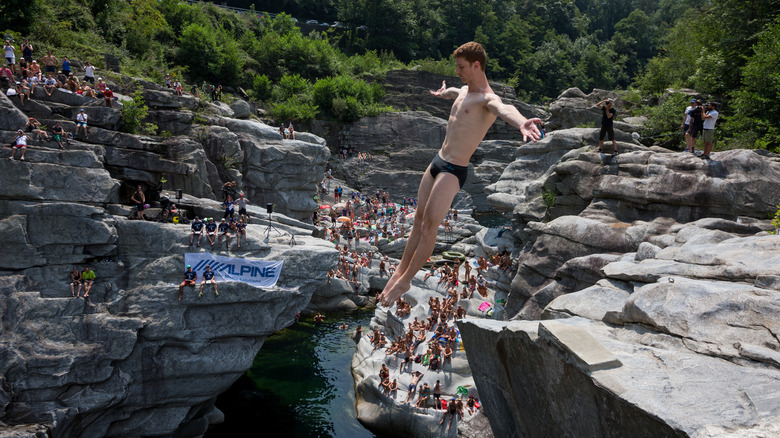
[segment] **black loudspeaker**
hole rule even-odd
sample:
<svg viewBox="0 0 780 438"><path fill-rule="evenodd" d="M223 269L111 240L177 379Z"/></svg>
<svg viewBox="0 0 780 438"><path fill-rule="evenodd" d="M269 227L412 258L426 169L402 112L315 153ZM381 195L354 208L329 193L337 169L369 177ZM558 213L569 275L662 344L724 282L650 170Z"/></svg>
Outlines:
<svg viewBox="0 0 780 438"><path fill-rule="evenodd" d="M269 215L273 213L273 203L267 203L266 206L266 210Z"/></svg>
<svg viewBox="0 0 780 438"><path fill-rule="evenodd" d="M176 189L176 199L180 201L183 197L183 189Z"/></svg>

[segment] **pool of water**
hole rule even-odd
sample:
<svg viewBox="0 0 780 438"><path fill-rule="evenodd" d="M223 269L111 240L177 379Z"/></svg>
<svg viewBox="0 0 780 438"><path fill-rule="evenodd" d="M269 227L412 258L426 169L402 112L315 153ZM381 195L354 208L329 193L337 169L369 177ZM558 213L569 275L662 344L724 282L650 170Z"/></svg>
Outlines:
<svg viewBox="0 0 780 438"><path fill-rule="evenodd" d="M325 437L352 438L368 438L376 437L356 420L354 386L350 366L355 347L351 335L359 324L366 330L374 311L357 311L330 315L321 324L313 324L311 317L304 317L296 324L269 337L254 360L253 367L226 392L218 397L216 406L225 413L225 423L211 426L204 437L209 438L248 436L261 436L273 430L275 436L303 438ZM345 331L338 328L342 322L350 327Z"/></svg>
<svg viewBox="0 0 780 438"><path fill-rule="evenodd" d="M472 216L478 223L484 227L491 228L496 228L507 227L511 225L511 221L509 217L503 214L495 212L489 213L476 213Z"/></svg>

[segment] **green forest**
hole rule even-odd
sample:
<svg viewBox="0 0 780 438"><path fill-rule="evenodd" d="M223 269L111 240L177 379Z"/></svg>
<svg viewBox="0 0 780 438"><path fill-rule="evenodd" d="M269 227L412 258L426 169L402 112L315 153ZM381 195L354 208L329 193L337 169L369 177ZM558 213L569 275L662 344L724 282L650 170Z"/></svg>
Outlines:
<svg viewBox="0 0 780 438"><path fill-rule="evenodd" d="M394 109L382 105L381 74L392 69L417 68L438 73L452 74L451 50L470 39L483 43L488 53L488 77L514 87L518 97L530 103L545 104L570 87L625 90L626 100L633 100L632 112L650 115L646 136L671 132L678 126L686 101L682 94L669 95L666 89L692 89L705 98L721 102L718 147L764 148L778 152L780 141L780 0L491 0L235 0L227 4L256 11L240 15L208 3L190 4L176 0L4 0L0 6L0 29L15 42L29 37L39 58L47 50L101 66L104 53L119 56L124 74L160 81L167 72L189 84L210 83L244 87L254 99L262 102L276 119L333 119L347 121ZM310 19L334 25L317 27L305 34L299 25Z"/></svg>

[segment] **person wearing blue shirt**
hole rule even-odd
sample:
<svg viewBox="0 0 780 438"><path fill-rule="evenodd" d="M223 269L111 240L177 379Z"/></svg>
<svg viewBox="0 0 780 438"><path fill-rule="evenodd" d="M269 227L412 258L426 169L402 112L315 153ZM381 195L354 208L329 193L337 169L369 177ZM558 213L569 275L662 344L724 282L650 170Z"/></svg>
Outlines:
<svg viewBox="0 0 780 438"><path fill-rule="evenodd" d="M197 278L197 274L193 271L190 265L186 265L186 270L184 274L184 280L180 283L179 287L179 291L178 300L181 301L183 294L183 286L190 286L194 287L196 283Z"/></svg>
<svg viewBox="0 0 780 438"><path fill-rule="evenodd" d="M213 218L209 218L209 220L207 224L206 225L207 239L209 240L211 246L213 246L215 242L217 226L217 224L215 223Z"/></svg>
<svg viewBox="0 0 780 438"><path fill-rule="evenodd" d="M210 265L207 265L203 274L203 280L200 284L200 290L199 297L203 297L203 290L205 284L210 283L213 285L215 294L217 297L219 294L217 288L217 284L214 278L214 272L211 270Z"/></svg>
<svg viewBox="0 0 780 438"><path fill-rule="evenodd" d="M197 234L197 247L200 247L200 241L202 237L203 222L200 221L198 217L196 217L191 225L191 238L189 246L192 246L195 237Z"/></svg>

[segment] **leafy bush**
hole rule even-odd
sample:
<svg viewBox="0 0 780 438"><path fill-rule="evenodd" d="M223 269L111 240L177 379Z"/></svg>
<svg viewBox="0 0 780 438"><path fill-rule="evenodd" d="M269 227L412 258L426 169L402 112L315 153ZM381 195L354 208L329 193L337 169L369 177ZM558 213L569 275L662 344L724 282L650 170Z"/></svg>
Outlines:
<svg viewBox="0 0 780 438"><path fill-rule="evenodd" d="M414 60L408 64L408 68L415 68L422 71L440 75L446 75L450 76L454 74L455 68L455 61L454 57L450 56L448 58L438 59L427 58L418 60Z"/></svg>
<svg viewBox="0 0 780 438"><path fill-rule="evenodd" d="M252 89L255 98L261 101L265 101L271 97L272 85L271 80L265 75L259 75L255 74L252 85Z"/></svg>
<svg viewBox="0 0 780 438"><path fill-rule="evenodd" d="M122 125L122 131L130 133L137 133L143 127L142 122L146 117L148 113L148 106L146 105L142 95L142 91L139 89L134 92L132 96L132 100L124 102L121 113Z"/></svg>
<svg viewBox="0 0 780 438"><path fill-rule="evenodd" d="M272 104L270 108L271 115L276 121L295 120L293 121L310 120L316 118L318 107L312 103L302 100L300 97L296 96L295 97L279 103Z"/></svg>
<svg viewBox="0 0 780 438"><path fill-rule="evenodd" d="M336 76L318 80L315 84L312 91L314 101L323 113L329 114L341 121L353 121L368 114L368 108L372 108L370 113L374 114L384 108L376 105L384 96L384 89L378 84L370 84L360 79L356 79L348 76Z"/></svg>
<svg viewBox="0 0 780 438"><path fill-rule="evenodd" d="M642 131L642 137L658 136L662 146L670 148L676 148L679 144L682 138L680 127L685 109L689 103L688 97L680 93L672 93L662 97L658 106L646 108L648 120Z"/></svg>
<svg viewBox="0 0 780 438"><path fill-rule="evenodd" d="M274 101L284 101L301 94L308 94L310 87L310 82L296 73L291 75L287 74L280 79L279 83L274 86L272 90L272 96Z"/></svg>

